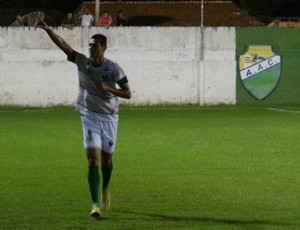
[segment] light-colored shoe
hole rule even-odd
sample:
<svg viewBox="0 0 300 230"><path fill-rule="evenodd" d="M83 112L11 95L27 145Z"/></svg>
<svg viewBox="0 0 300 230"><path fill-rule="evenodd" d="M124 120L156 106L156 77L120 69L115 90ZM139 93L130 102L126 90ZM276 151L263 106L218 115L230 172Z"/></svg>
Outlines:
<svg viewBox="0 0 300 230"><path fill-rule="evenodd" d="M100 219L101 218L101 214L100 209L97 203L96 203L92 205L92 209L90 215L96 219Z"/></svg>
<svg viewBox="0 0 300 230"><path fill-rule="evenodd" d="M102 209L104 210L108 210L110 206L111 200L110 194L108 190L108 188L104 189L102 191Z"/></svg>

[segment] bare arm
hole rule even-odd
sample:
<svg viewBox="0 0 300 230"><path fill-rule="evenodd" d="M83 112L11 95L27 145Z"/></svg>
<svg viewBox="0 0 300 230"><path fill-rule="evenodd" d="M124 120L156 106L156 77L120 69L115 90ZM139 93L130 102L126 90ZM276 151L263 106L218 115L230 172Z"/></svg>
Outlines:
<svg viewBox="0 0 300 230"><path fill-rule="evenodd" d="M39 19L39 23L38 23L37 27L44 29L47 33L53 42L68 56L72 54L73 50L72 47L69 46L64 39L54 32L52 28L47 25L43 20Z"/></svg>

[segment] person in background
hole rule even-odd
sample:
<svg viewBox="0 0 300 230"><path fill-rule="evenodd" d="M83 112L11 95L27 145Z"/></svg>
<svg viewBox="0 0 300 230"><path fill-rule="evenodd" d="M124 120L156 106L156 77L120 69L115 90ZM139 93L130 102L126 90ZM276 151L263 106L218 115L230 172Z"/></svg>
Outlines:
<svg viewBox="0 0 300 230"><path fill-rule="evenodd" d="M108 29L112 24L112 17L113 16L109 15L108 11L104 11L102 15L99 17L98 22L98 26L102 27L106 27Z"/></svg>
<svg viewBox="0 0 300 230"><path fill-rule="evenodd" d="M19 14L17 15L16 16L16 21L18 26L28 26L28 24L24 21L23 20L21 15Z"/></svg>
<svg viewBox="0 0 300 230"><path fill-rule="evenodd" d="M88 8L86 8L83 10L83 14L79 16L81 19L81 26L85 27L89 27L94 25L94 16L90 13Z"/></svg>
<svg viewBox="0 0 300 230"><path fill-rule="evenodd" d="M129 25L124 16L124 14L122 10L119 10L118 12L118 16L116 18L116 26L129 26Z"/></svg>
<svg viewBox="0 0 300 230"><path fill-rule="evenodd" d="M76 23L75 24L75 20L72 13L70 11L65 18L63 20L61 24L62 27L70 28L74 27Z"/></svg>

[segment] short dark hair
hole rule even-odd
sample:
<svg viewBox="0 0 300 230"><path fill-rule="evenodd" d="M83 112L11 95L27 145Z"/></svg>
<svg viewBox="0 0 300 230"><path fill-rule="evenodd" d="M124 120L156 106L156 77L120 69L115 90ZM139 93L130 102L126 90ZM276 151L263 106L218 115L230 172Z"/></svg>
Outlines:
<svg viewBox="0 0 300 230"><path fill-rule="evenodd" d="M90 38L97 40L98 40L102 47L106 47L107 45L107 37L101 34L95 34Z"/></svg>

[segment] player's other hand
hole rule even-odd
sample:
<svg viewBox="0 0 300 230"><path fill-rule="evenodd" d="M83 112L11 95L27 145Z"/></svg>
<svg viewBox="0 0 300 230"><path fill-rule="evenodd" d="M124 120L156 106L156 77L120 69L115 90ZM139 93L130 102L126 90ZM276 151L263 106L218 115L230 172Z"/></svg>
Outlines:
<svg viewBox="0 0 300 230"><path fill-rule="evenodd" d="M97 89L98 89L103 92L110 92L110 87L106 84L100 81L97 81L96 84Z"/></svg>
<svg viewBox="0 0 300 230"><path fill-rule="evenodd" d="M39 17L38 18L37 27L40 28L44 29L45 30L49 29L49 27L45 22L44 20Z"/></svg>

